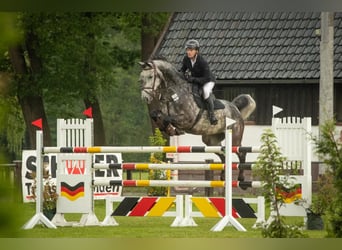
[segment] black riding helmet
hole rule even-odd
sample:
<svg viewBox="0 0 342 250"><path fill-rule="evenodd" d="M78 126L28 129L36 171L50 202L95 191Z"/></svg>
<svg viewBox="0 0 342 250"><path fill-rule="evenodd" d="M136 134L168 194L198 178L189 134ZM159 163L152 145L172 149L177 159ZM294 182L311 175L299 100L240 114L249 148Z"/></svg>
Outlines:
<svg viewBox="0 0 342 250"><path fill-rule="evenodd" d="M199 42L197 40L191 39L187 41L185 47L185 49L194 49L199 50Z"/></svg>

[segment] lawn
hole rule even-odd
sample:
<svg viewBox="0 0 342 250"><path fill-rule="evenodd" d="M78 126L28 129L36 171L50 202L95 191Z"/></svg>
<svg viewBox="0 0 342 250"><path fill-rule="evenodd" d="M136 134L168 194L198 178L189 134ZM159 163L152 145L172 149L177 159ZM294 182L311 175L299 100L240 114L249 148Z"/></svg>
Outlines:
<svg viewBox="0 0 342 250"><path fill-rule="evenodd" d="M98 226L76 227L59 227L56 229L50 229L40 224L31 229L26 230L22 229L25 223L29 221L35 214L35 203L22 203L20 197L13 203L7 203L4 199L0 199L0 227L0 237L23 238L54 238L58 239L75 238L143 238L154 239L179 238L208 239L219 238L223 239L234 238L252 238L250 239L262 238L261 230L252 228L256 220L243 218L237 220L246 228L247 232L241 232L230 226L225 227L223 231L219 232L212 232L211 229L221 218L193 218L197 226L191 227L170 227L175 217L133 217L115 216L115 220L120 224L116 226ZM95 213L100 222L105 218L105 200L95 200ZM123 196L146 196L147 192L147 188L125 188L123 192ZM326 231L305 231L309 238L325 238ZM82 214L65 214L66 221L79 221ZM287 217L287 222L292 224L299 222L304 222L302 218ZM134 177L137 179L143 178L140 173L133 173L140 175ZM268 212L266 211L266 219Z"/></svg>
<svg viewBox="0 0 342 250"><path fill-rule="evenodd" d="M49 229L42 225L37 225L32 229L25 230L21 229L18 236L24 238L103 238L182 238L262 238L261 230L252 228L256 219L238 219L239 222L246 228L247 232L243 232L237 231L233 226L227 226L222 232L213 232L209 230L221 219L217 218L193 218L197 225L194 227L171 227L174 217L128 217L116 216L115 220L120 224L116 226L98 226L76 227L59 227L56 229ZM22 204L22 212L20 219L23 225L35 214L35 204ZM95 213L101 222L105 216L105 202L98 199L95 203ZM309 238L324 238L327 233L324 231L304 230ZM81 214L65 214L66 221L79 221ZM289 223L302 222L301 218L287 217Z"/></svg>

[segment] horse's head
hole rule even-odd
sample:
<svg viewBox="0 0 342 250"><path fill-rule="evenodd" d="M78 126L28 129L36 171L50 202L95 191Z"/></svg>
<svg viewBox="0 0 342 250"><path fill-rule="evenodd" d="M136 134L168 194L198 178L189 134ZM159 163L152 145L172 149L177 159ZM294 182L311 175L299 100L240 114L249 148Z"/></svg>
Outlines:
<svg viewBox="0 0 342 250"><path fill-rule="evenodd" d="M141 65L142 69L140 76L139 81L141 85L141 91L142 99L149 103L154 99L159 99L160 95L160 89L165 80L163 78L162 72L159 70L153 62L140 62L139 64Z"/></svg>

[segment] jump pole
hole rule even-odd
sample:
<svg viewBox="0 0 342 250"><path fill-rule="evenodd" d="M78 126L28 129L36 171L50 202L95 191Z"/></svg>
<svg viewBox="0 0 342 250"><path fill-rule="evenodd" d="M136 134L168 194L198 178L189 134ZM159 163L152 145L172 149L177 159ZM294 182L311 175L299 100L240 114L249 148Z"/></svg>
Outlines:
<svg viewBox="0 0 342 250"><path fill-rule="evenodd" d="M91 147L43 147L43 153L154 153L158 152L163 153L222 153L225 151L224 147L218 146L181 146L177 147L173 146L95 146Z"/></svg>
<svg viewBox="0 0 342 250"><path fill-rule="evenodd" d="M232 130L228 127L236 122L232 119L226 118L225 147L226 151L225 160L225 166L227 166L225 172L225 215L215 226L211 228L211 231L217 232L222 230L227 226L231 224L239 231L248 231L233 217L232 212L232 170Z"/></svg>
<svg viewBox="0 0 342 250"><path fill-rule="evenodd" d="M164 163L165 164L153 163L93 163L92 165L93 169L104 169L137 170L225 170L225 163L194 163L180 164L174 163L176 164ZM255 163L232 163L232 170L238 170L242 169L245 170L251 170L255 167Z"/></svg>
<svg viewBox="0 0 342 250"><path fill-rule="evenodd" d="M36 181L37 185L36 194L36 212L34 216L23 226L23 229L31 229L36 225L40 223L41 223L48 227L48 228L52 228L56 229L57 228L43 213L43 209L42 205L43 199L43 191L42 193L43 187L43 163L42 149L43 147L43 133L40 129L39 131L36 131Z"/></svg>
<svg viewBox="0 0 342 250"><path fill-rule="evenodd" d="M205 187L220 188L225 187L225 181L212 181L190 180L177 180L179 181L171 180L112 180L108 179L106 180L93 180L92 183L93 186L112 186L135 187L179 187L177 186L186 187ZM233 188L242 187L261 188L263 184L261 181L246 181L242 182L238 181L232 181L231 184Z"/></svg>

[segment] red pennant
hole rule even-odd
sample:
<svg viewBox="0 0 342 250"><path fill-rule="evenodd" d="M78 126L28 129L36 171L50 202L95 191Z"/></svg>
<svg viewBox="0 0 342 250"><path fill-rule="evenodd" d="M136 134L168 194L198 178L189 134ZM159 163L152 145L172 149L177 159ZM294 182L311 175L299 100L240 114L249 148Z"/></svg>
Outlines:
<svg viewBox="0 0 342 250"><path fill-rule="evenodd" d="M84 110L83 114L90 118L92 118L92 107L89 108L85 110Z"/></svg>
<svg viewBox="0 0 342 250"><path fill-rule="evenodd" d="M32 126L33 125L41 129L41 131L43 127L42 122L42 118L40 118L32 122Z"/></svg>

